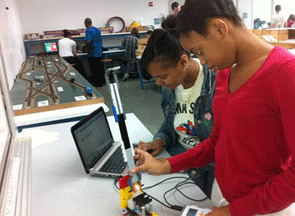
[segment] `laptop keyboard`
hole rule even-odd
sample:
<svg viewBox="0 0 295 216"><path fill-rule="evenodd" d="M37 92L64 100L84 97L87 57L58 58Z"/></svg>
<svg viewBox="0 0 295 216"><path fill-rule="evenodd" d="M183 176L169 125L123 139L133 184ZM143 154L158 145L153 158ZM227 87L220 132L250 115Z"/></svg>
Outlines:
<svg viewBox="0 0 295 216"><path fill-rule="evenodd" d="M124 160L121 148L117 148L117 149L107 161L101 168L99 171L103 172L116 173L120 174L121 173L125 170L127 164Z"/></svg>

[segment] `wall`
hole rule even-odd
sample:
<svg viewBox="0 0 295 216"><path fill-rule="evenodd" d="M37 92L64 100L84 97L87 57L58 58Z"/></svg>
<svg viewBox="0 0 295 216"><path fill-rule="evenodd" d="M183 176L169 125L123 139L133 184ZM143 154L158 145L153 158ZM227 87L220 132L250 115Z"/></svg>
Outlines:
<svg viewBox="0 0 295 216"><path fill-rule="evenodd" d="M16 0L2 0L0 3L0 24L1 28L0 35L0 44L2 48L2 52L4 61L4 65L8 81L9 88L11 89L15 77L18 73L21 67L21 65L25 58L25 52L24 45L22 37L22 33ZM6 9L7 6L10 9Z"/></svg>
<svg viewBox="0 0 295 216"><path fill-rule="evenodd" d="M99 27L104 26L108 19L114 16L118 16L124 19L126 26L130 25L132 21L143 22L144 25L152 25L154 22L154 18L157 18L167 14L168 10L167 4L167 0L106 0L102 1L94 0L47 0L18 0L18 3L22 27L24 33L42 33L46 30L73 29L84 28L84 20L88 17L92 19L94 26ZM148 6L149 1L153 1L153 8ZM119 24L117 23L119 29Z"/></svg>
<svg viewBox="0 0 295 216"><path fill-rule="evenodd" d="M277 4L281 5L282 10L281 11L280 13L282 14L286 21L288 19L290 14L295 14L295 7L294 0L273 0L274 2L274 7L272 8L273 12L274 15L275 13L275 7Z"/></svg>
<svg viewBox="0 0 295 216"><path fill-rule="evenodd" d="M253 1L255 0L237 0L236 5L237 3L237 9L239 14L243 20L243 23L248 27L246 28L252 29L253 27ZM247 14L247 18L243 18L243 14Z"/></svg>
<svg viewBox="0 0 295 216"><path fill-rule="evenodd" d="M271 20L272 3L271 0L256 0L254 1L253 2L253 19L259 18L262 21L270 22Z"/></svg>

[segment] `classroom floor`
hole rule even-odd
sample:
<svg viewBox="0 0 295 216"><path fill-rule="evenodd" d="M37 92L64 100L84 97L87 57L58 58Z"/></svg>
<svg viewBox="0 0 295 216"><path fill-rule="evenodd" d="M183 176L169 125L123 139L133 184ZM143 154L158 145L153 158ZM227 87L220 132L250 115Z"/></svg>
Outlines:
<svg viewBox="0 0 295 216"><path fill-rule="evenodd" d="M161 125L164 120L163 112L162 112L160 104L161 104L161 94L160 87L153 83L148 84L144 85L144 90L140 89L140 82L138 77L131 77L126 81L122 81L122 77L118 77L119 81L119 92L123 108L124 113L134 113L139 119L153 135L155 134ZM113 114L111 110L112 105L112 100L110 92L108 91L108 87L105 85L102 87L95 88L104 96L105 104L109 107L110 111L107 113L107 116L111 116Z"/></svg>

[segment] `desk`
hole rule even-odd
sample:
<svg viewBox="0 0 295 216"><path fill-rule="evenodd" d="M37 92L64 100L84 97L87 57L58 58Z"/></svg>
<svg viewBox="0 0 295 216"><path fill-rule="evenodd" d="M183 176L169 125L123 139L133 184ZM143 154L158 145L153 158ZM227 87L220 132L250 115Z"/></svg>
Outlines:
<svg viewBox="0 0 295 216"><path fill-rule="evenodd" d="M109 56L118 55L123 55L125 53L125 49L121 50L111 50L103 51L102 54L103 58L108 58ZM77 53L79 57L80 56L87 56L87 53Z"/></svg>
<svg viewBox="0 0 295 216"><path fill-rule="evenodd" d="M64 38L62 37L55 37L53 38L49 38L30 40L24 40L25 47L27 56L29 56L36 55L41 53L45 53L44 43L49 43L56 42L58 47L58 40ZM121 46L122 40L127 36L131 34L130 32L123 32L121 33L114 33L102 34L102 41L103 47L117 47ZM73 36L72 40L76 41L76 42L78 46L86 44L85 43L85 36ZM139 34L141 38L147 37L146 36L146 31L140 31ZM58 52L54 53L58 55Z"/></svg>
<svg viewBox="0 0 295 216"><path fill-rule="evenodd" d="M39 126L43 125L54 124L62 122L72 121L76 121L89 114L95 110L99 107L103 107L105 112L109 112L109 108L103 103L96 103L98 104L93 104L76 107L66 108L58 110L54 110L36 113L24 115L16 116L15 117L16 126L17 126L19 130L22 130L23 128Z"/></svg>
<svg viewBox="0 0 295 216"><path fill-rule="evenodd" d="M121 50L113 50L103 51L103 58L107 59L108 58L111 56L119 56L117 55L123 56L125 52L125 49Z"/></svg>
<svg viewBox="0 0 295 216"><path fill-rule="evenodd" d="M111 216L121 215L119 191L114 188L114 179L110 178L96 177L87 175L84 170L75 145L70 132L70 128L75 122L66 123L46 126L38 128L31 128L25 129L18 135L25 136L32 136L33 146L32 175L32 211L33 215L52 216L87 216L94 215L98 216L102 215ZM127 129L132 142L137 142L140 140L148 141L152 139L152 135L144 126L134 114L127 114ZM151 195L163 201L163 193L182 180L176 179L167 184L163 184L147 191ZM180 215L180 212L168 209L153 200L153 208L156 213L161 216L166 215ZM146 174L142 174L142 182L146 187L172 176L151 176ZM196 199L200 199L205 197L197 186L186 186L184 191L187 195ZM113 136L116 141L121 140L118 126L115 122L113 117L108 117ZM192 204L194 201L182 200L177 193L173 194L167 198L173 204ZM178 176L184 176L184 174L175 174Z"/></svg>

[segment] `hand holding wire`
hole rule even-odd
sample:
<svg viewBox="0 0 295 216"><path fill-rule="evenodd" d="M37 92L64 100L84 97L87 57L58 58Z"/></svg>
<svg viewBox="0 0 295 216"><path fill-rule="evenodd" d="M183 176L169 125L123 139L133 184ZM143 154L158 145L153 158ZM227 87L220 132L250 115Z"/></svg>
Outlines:
<svg viewBox="0 0 295 216"><path fill-rule="evenodd" d="M132 173L137 173L140 171L142 171L152 175L158 175L167 174L171 172L171 168L170 164L168 160L164 158L155 158L147 152L137 148L133 151L135 151L135 155L134 157L136 161L137 159L137 165L133 170L132 168Z"/></svg>

